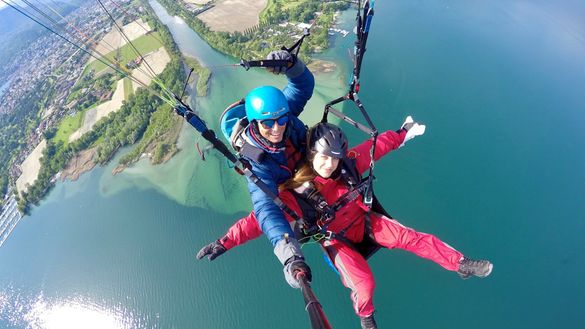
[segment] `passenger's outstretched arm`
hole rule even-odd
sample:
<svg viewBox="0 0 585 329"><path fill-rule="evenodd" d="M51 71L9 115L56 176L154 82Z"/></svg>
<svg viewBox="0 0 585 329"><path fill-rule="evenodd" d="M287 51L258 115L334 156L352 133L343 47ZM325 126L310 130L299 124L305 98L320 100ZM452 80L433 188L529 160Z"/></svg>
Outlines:
<svg viewBox="0 0 585 329"><path fill-rule="evenodd" d="M391 151L403 146L406 141L423 134L425 130L425 126L414 122L410 116L409 116L399 130L395 131L386 131L378 135L376 145L374 158L376 162ZM369 168L371 157L370 152L373 141L370 139L351 149L348 153L349 156L356 159L357 168L360 173L364 173Z"/></svg>
<svg viewBox="0 0 585 329"><path fill-rule="evenodd" d="M247 216L240 219L230 227L225 235L221 238L203 247L197 254L197 259L201 259L206 256L211 261L234 247L240 245L257 238L262 235L262 232L258 225L257 221L254 215L254 212L250 212Z"/></svg>
<svg viewBox="0 0 585 329"><path fill-rule="evenodd" d="M224 246L228 250L234 247L255 239L261 236L262 232L259 226L253 211L246 216L240 219L230 227L225 235L219 240Z"/></svg>

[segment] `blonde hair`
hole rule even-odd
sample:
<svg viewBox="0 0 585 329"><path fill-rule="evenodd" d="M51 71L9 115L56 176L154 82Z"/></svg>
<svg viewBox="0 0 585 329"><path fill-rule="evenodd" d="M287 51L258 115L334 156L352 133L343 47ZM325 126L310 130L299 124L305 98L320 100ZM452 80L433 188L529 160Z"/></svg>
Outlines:
<svg viewBox="0 0 585 329"><path fill-rule="evenodd" d="M285 182L279 185L278 188L279 191L289 190L293 190L307 182L312 181L317 175L313 169L312 163L315 156L315 154L309 154L307 157L307 161L296 171L294 176L290 178Z"/></svg>
<svg viewBox="0 0 585 329"><path fill-rule="evenodd" d="M289 179L279 186L279 191L298 188L306 182L311 181L317 176L313 169L309 161L302 165L292 178Z"/></svg>

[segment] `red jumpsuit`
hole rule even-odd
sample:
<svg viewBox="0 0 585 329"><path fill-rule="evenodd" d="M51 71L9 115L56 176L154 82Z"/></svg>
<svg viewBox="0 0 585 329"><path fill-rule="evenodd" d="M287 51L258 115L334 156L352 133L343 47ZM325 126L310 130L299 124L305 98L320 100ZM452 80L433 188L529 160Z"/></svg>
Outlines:
<svg viewBox="0 0 585 329"><path fill-rule="evenodd" d="M457 271L463 255L433 235L419 232L404 226L397 221L380 214L369 211L373 236L376 243L388 249L397 248L409 251L419 256L433 261L450 271ZM323 241L323 246L340 274L343 284L351 290L351 297L356 314L363 317L374 313L373 294L375 286L375 279L365 258L346 243L333 239ZM366 216L369 210L362 202L361 198L347 204L336 213L335 218L327 229L337 233L349 226L344 236L352 242L357 243L363 239ZM247 217L241 219L230 228L224 237L219 240L226 249L242 244L263 234L251 212ZM318 176L313 181L329 205L331 205L348 191L348 187L339 179L325 179ZM384 132L378 136L375 158L377 160L389 152L395 149L403 142L406 132L402 130L398 133L393 131ZM347 157L355 158L358 171L362 175L369 167L372 141L369 140L348 151ZM300 214L301 210L294 196L288 191L282 191L279 196L285 204L295 211ZM287 216L289 221L293 219Z"/></svg>

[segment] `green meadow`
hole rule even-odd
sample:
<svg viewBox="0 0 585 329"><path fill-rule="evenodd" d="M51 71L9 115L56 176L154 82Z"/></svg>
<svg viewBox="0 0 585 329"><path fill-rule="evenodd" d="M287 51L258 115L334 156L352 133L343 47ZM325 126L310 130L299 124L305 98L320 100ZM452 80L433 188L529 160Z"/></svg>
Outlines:
<svg viewBox="0 0 585 329"><path fill-rule="evenodd" d="M85 112L83 111L79 111L72 115L67 115L62 119L54 138L55 143L60 141L64 143L65 145L68 144L69 136L74 132L81 127L83 119Z"/></svg>
<svg viewBox="0 0 585 329"><path fill-rule="evenodd" d="M137 58L138 56L135 50L129 43L120 48L112 51L106 54L102 57L103 61L113 66L112 62L117 63L125 69L126 63ZM142 36L132 41L134 46L143 56L164 46L159 41L161 37L158 32L153 32ZM99 60L95 60L88 64L84 70L83 75L93 69L96 75L109 67L106 64Z"/></svg>

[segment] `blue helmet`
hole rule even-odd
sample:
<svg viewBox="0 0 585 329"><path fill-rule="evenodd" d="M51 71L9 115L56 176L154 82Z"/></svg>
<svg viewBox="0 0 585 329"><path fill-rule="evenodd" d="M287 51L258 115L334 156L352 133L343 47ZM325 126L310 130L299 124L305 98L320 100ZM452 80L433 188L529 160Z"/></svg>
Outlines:
<svg viewBox="0 0 585 329"><path fill-rule="evenodd" d="M262 86L252 90L245 98L245 107L246 115L249 121L258 120L258 121L277 118L289 113L289 107L287 99L281 90L272 86Z"/></svg>

